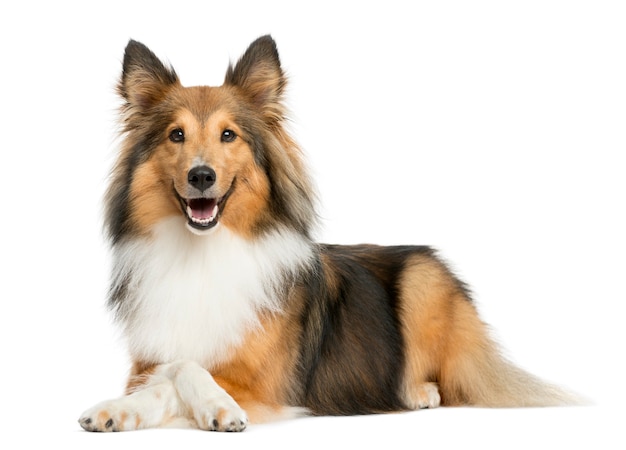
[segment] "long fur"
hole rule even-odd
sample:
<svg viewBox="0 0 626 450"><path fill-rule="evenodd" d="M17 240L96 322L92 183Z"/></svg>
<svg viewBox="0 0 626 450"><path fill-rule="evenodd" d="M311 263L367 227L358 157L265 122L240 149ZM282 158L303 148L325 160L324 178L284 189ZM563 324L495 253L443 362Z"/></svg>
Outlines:
<svg viewBox="0 0 626 450"><path fill-rule="evenodd" d="M249 419L259 421L302 414L362 414L436 407L441 405L516 406L562 405L577 402L573 396L526 373L503 358L479 318L466 286L451 273L432 248L423 246L326 245L313 242L315 196L298 146L286 131L283 98L286 81L273 39L267 35L253 42L236 65L229 66L222 87L182 87L174 70L164 65L147 47L133 40L127 46L118 91L123 100L124 139L106 197L106 224L114 259L109 304L126 337L133 362L126 396L96 405L81 416L80 425L90 431L112 431L183 424L209 430L241 431Z"/></svg>

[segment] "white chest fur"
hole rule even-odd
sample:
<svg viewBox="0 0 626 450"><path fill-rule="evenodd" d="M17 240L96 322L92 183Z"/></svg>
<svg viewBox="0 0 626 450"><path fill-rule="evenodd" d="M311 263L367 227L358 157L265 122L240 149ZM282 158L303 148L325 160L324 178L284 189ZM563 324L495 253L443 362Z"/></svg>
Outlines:
<svg viewBox="0 0 626 450"><path fill-rule="evenodd" d="M132 241L115 248L114 282L128 281L128 295L121 307L120 316L131 354L135 358L155 362L168 362L182 359L193 360L207 367L224 360L232 348L240 345L244 332L258 325L257 314L262 309L279 310L281 289L293 273L308 263L312 254L309 242L297 234L286 230L274 231L259 240L249 241L238 237L221 225L207 236L198 236L190 233L179 218L172 218L158 224L150 238Z"/></svg>

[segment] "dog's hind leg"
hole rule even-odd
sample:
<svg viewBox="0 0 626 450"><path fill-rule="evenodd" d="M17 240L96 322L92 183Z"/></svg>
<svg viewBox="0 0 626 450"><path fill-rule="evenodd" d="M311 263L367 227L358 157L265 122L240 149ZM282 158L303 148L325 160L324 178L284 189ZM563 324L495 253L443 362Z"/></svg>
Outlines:
<svg viewBox="0 0 626 450"><path fill-rule="evenodd" d="M442 263L432 256L417 254L408 260L398 283L399 315L405 350L404 359L404 371L400 394L407 408L412 409L434 408L440 405L442 398L439 385L442 355L445 351L446 338L450 325L455 303L468 301L462 288Z"/></svg>
<svg viewBox="0 0 626 450"><path fill-rule="evenodd" d="M405 367L402 388L403 398L407 407L415 409L440 403L446 406L467 405L490 407L551 406L582 403L579 398L516 367L502 356L496 343L490 338L487 326L480 319L476 309L464 287L441 262L430 256L416 255L406 265L398 286L400 312L399 316L405 345Z"/></svg>

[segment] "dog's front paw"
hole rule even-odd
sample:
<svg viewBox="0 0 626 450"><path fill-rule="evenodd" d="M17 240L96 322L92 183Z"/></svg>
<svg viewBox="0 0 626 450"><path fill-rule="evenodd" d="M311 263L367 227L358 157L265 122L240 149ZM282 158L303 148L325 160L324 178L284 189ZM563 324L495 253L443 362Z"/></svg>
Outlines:
<svg viewBox="0 0 626 450"><path fill-rule="evenodd" d="M141 423L141 417L135 413L124 408L123 402L119 400L111 400L100 403L84 412L80 417L78 421L81 427L87 431L98 432L112 432L138 429Z"/></svg>
<svg viewBox="0 0 626 450"><path fill-rule="evenodd" d="M193 414L199 428L204 430L213 431L240 432L244 430L249 422L246 414L230 396L225 395L203 402L199 402L193 409Z"/></svg>

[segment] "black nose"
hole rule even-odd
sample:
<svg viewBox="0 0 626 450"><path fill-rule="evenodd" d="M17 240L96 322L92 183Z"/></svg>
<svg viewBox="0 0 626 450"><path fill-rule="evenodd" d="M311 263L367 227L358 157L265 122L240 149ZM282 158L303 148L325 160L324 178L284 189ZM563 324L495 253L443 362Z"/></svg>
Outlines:
<svg viewBox="0 0 626 450"><path fill-rule="evenodd" d="M216 180L216 175L215 171L211 168L203 165L192 168L188 173L188 184L197 189L201 192L203 192L214 184Z"/></svg>

